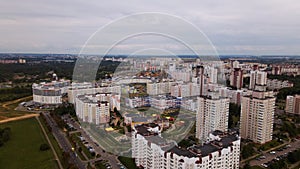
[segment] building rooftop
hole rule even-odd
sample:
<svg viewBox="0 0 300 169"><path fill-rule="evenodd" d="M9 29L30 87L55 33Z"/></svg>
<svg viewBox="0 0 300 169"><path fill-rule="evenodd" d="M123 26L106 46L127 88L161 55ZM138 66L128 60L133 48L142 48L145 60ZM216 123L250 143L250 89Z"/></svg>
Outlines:
<svg viewBox="0 0 300 169"><path fill-rule="evenodd" d="M154 131L149 130L149 128L158 126L157 124L151 123L149 124L142 124L144 125L135 126L135 128L138 134L142 135L147 141L155 144L161 146L162 150L163 150L169 153L174 153L180 156L184 156L189 158L196 157L204 157L209 155L214 152L221 150L224 148L227 148L232 145L234 141L236 141L240 139L236 132L229 133L225 133L220 131L215 131L211 133L216 139L205 144L201 145L195 145L190 147L186 149L178 147L174 142L169 142L163 138L159 136L157 132L152 132Z"/></svg>
<svg viewBox="0 0 300 169"><path fill-rule="evenodd" d="M158 132L151 131L151 128L159 127L160 126L154 123L147 123L149 124L138 125L134 127L138 134L142 135L143 136L158 135Z"/></svg>

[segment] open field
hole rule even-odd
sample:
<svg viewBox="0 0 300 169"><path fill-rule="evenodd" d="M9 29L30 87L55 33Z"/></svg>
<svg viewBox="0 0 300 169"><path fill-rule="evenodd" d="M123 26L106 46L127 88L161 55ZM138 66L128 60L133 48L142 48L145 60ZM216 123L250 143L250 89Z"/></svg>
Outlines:
<svg viewBox="0 0 300 169"><path fill-rule="evenodd" d="M19 103L33 99L32 98L32 96L27 96L29 97L26 97L11 101L0 103L0 120L2 120L14 117L19 117L28 114L32 113L27 111L23 111L15 110L15 109L19 104Z"/></svg>
<svg viewBox="0 0 300 169"><path fill-rule="evenodd" d="M42 131L36 119L33 118L23 120L0 124L0 127L11 127L11 136L10 140L1 147L0 148L0 168L11 169L20 168L27 169L31 168L38 169L57 169L58 166L52 153L51 149L44 151L40 151L39 148L42 143L48 143L44 136Z"/></svg>

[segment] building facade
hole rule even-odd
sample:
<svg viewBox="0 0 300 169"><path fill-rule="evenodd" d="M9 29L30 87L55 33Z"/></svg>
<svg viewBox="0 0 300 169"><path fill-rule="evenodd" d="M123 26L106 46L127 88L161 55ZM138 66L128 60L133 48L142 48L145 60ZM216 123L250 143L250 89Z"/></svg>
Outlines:
<svg viewBox="0 0 300 169"><path fill-rule="evenodd" d="M250 80L249 89L255 89L256 85L261 86L265 86L267 83L267 72L266 72L255 70L256 71L251 71L250 74Z"/></svg>
<svg viewBox="0 0 300 169"><path fill-rule="evenodd" d="M75 106L76 110L76 114L78 118L84 122L88 122L89 123L98 125L108 123L110 119L110 103L108 102L106 97L100 94L96 95L82 95L77 97L76 100Z"/></svg>
<svg viewBox="0 0 300 169"><path fill-rule="evenodd" d="M238 89L241 89L243 86L243 71L239 68L234 68L231 73L230 78L230 86L232 86Z"/></svg>
<svg viewBox="0 0 300 169"><path fill-rule="evenodd" d="M300 95L296 95L294 96L287 96L286 101L286 106L285 110L287 113L296 114L300 115Z"/></svg>
<svg viewBox="0 0 300 169"><path fill-rule="evenodd" d="M273 124L274 119L275 101L275 97L272 97L269 93L263 92L253 91L252 95L244 96L242 97L241 106L240 128L240 132L241 138L245 139L249 139L256 143L262 144L272 140Z"/></svg>
<svg viewBox="0 0 300 169"><path fill-rule="evenodd" d="M202 143L206 141L208 137L210 132L212 132L216 130L219 130L225 132L228 130L228 126L229 106L229 99L227 98L221 98L217 96L210 96L208 97L198 97L197 109L196 120L196 138L198 138Z"/></svg>
<svg viewBox="0 0 300 169"><path fill-rule="evenodd" d="M59 81L53 81L48 83L44 82L38 84L34 83L32 86L33 97L33 101L37 103L44 104L61 104L62 102L62 96L67 93L68 88L70 85L70 81L68 80L61 80Z"/></svg>
<svg viewBox="0 0 300 169"><path fill-rule="evenodd" d="M137 166L147 169L156 169L160 168L165 169L169 168L176 169L219 169L223 168L230 169L239 169L240 139L238 135L234 134L226 134L222 132L218 131L214 132L210 135L210 141L203 145L195 145L190 147L186 149L178 147L174 142L169 142L164 139L160 136L160 130L158 126L151 126L143 124L145 125L135 126L134 130L132 133L132 156L135 160Z"/></svg>

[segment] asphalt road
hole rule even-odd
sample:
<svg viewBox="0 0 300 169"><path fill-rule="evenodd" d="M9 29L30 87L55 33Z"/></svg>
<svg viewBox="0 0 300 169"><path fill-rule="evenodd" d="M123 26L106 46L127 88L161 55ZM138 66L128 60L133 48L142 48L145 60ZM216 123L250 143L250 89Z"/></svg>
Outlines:
<svg viewBox="0 0 300 169"><path fill-rule="evenodd" d="M109 161L110 164L113 169L117 169L120 168L120 164L119 160L118 160L116 155L110 154L104 151L103 150L100 146L97 145L95 140L83 130L80 126L80 124L69 116L67 116L67 119L65 119L68 123L72 124L75 129L81 133L81 134L89 144L89 146L90 146L94 149L96 154L100 154L101 155L101 159ZM92 159L88 161L90 162L94 162L100 159Z"/></svg>
<svg viewBox="0 0 300 169"><path fill-rule="evenodd" d="M65 152L70 154L70 162L71 162L77 167L80 169L85 169L85 163L80 160L78 156L77 158L75 154L72 150L72 146L68 140L65 135L59 128L56 123L50 115L51 114L43 112L42 114L44 115L47 122L50 126L52 128L52 132L54 136L63 150Z"/></svg>

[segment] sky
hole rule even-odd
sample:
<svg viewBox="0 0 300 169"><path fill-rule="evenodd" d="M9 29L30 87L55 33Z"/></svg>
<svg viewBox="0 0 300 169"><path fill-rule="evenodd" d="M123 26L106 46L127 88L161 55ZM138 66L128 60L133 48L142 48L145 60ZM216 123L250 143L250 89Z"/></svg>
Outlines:
<svg viewBox="0 0 300 169"><path fill-rule="evenodd" d="M131 0L121 1L111 0L107 1L103 0L25 0L0 0L0 53L63 53L78 54L82 49L88 40L98 30L106 26L110 23L116 22L122 18L138 13L151 12L161 13L175 16L181 18L197 27L211 43L219 54L225 55L229 54L254 55L300 55L300 4L299 0L254 0L250 1L238 0L192 0L188 1L166 0ZM183 45L177 44L169 39L165 39L161 37L147 35L147 36L134 37L114 46L110 53L138 53L138 50L157 48L167 49L169 53L182 54L188 53ZM193 36L185 27L178 26L170 28L171 27L162 21L158 26L161 30L180 31L185 32L190 41L195 40L200 36ZM126 24L119 24L119 28L106 33L103 37L103 41L107 41L116 34L124 34L132 27L126 27ZM98 48L102 42L99 42ZM149 22L146 18L145 22Z"/></svg>

